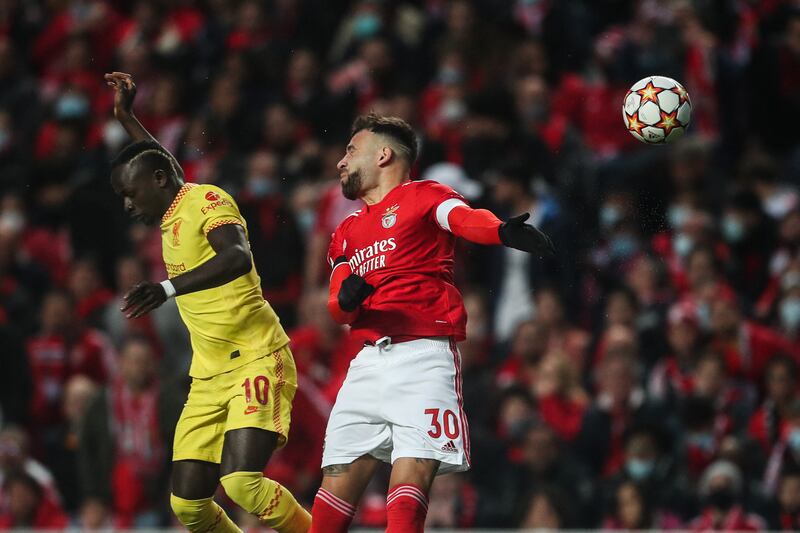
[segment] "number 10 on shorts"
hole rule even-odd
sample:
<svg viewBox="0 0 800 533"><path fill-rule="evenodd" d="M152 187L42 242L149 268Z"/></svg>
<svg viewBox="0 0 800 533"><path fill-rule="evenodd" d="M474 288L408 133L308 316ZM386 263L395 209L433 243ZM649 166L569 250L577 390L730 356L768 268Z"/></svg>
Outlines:
<svg viewBox="0 0 800 533"><path fill-rule="evenodd" d="M262 405L267 405L268 401L269 382L267 376L259 375L252 379L248 378L241 385L244 390L245 400L248 405L253 403L253 394L257 402Z"/></svg>
<svg viewBox="0 0 800 533"><path fill-rule="evenodd" d="M441 412L440 409L432 408L425 409L424 413L431 416L431 428L428 432L429 436L435 439L440 437L443 433L449 439L454 439L458 437L460 432L459 427L458 418L452 410L448 409Z"/></svg>

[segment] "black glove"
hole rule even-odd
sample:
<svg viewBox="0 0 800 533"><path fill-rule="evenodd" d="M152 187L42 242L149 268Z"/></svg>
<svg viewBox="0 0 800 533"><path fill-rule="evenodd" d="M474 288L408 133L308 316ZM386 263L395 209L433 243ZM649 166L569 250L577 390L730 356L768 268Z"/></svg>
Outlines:
<svg viewBox="0 0 800 533"><path fill-rule="evenodd" d="M356 274L350 274L342 283L338 295L338 302L341 309L347 312L352 312L375 290L373 286L368 284L363 277Z"/></svg>
<svg viewBox="0 0 800 533"><path fill-rule="evenodd" d="M550 238L546 234L529 224L524 223L531 216L527 213L524 213L508 220L500 225L498 230L501 241L505 246L517 249L531 253L539 253L554 254L555 250L554 246Z"/></svg>

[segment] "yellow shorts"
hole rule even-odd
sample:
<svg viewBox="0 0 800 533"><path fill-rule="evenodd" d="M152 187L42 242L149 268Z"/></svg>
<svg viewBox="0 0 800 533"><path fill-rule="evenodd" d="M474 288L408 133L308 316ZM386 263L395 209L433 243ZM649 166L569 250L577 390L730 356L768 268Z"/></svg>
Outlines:
<svg viewBox="0 0 800 533"><path fill-rule="evenodd" d="M285 445L289 431L292 402L297 388L297 376L293 357L287 345L271 354L255 360L231 371L204 379L193 378L188 398L176 427L173 452L173 461L186 460L198 460L216 463L221 463L224 435L228 431L243 428L258 428L277 433L279 437L278 447Z"/></svg>

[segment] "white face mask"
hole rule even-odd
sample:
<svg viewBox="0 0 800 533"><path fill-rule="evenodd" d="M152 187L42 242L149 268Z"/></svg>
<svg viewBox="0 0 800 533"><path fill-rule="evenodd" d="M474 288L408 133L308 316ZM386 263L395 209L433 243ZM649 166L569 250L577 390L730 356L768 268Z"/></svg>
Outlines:
<svg viewBox="0 0 800 533"><path fill-rule="evenodd" d="M128 136L123 127L115 120L110 120L104 125L102 134L104 143L110 150L115 151L127 140Z"/></svg>
<svg viewBox="0 0 800 533"><path fill-rule="evenodd" d="M784 299L781 303L779 309L780 320L785 330L795 332L800 324L800 298L793 297Z"/></svg>
<svg viewBox="0 0 800 533"><path fill-rule="evenodd" d="M12 233L17 233L25 227L26 220L22 213L15 211L6 211L0 215L0 231Z"/></svg>

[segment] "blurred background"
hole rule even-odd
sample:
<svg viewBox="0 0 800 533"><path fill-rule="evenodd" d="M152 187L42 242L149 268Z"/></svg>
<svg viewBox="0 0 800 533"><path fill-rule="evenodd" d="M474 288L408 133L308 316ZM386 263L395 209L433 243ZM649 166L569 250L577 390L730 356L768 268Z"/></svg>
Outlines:
<svg viewBox="0 0 800 533"><path fill-rule="evenodd" d="M430 527L800 529L800 195L800 2L775 0L169 0L0 0L0 529L19 527L62 529L166 527L174 524L168 509L170 443L188 385L189 343L173 301L142 319L126 320L119 311L120 295L139 280L164 280L159 230L130 223L109 186L109 161L128 140L111 113L113 93L102 81L104 71L131 72L139 88L135 111L147 128L180 160L189 181L218 184L236 196L246 220L264 292L289 332L300 372L289 445L274 456L267 472L310 505L320 480L319 463L326 419L356 346L328 316L326 251L333 228L359 205L341 198L336 169L355 115L370 111L403 117L416 128L423 148L413 176L441 181L502 217L527 212L556 242L557 256L543 261L513 250L459 243L457 277L469 313L468 338L462 345L465 402L472 435L473 471L437 479L430 496ZM633 82L652 73L676 78L688 89L695 110L688 136L671 146L643 146L626 133L621 116L622 97ZM355 523L364 527L385 524L385 471L368 489Z"/></svg>

